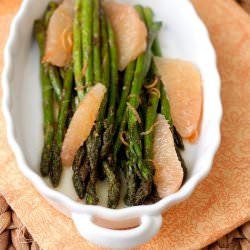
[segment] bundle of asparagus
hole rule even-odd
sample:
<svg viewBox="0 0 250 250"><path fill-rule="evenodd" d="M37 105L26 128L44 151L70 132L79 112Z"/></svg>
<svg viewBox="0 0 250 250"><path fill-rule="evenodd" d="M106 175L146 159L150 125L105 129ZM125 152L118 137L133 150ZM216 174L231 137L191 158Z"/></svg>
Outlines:
<svg viewBox="0 0 250 250"><path fill-rule="evenodd" d="M48 26L52 22L53 14L60 6L51 1L43 18L35 22L34 30L39 47L41 60L40 71L43 96L44 124L44 145L41 162L41 173L44 178L48 175L54 188L59 185L62 169L62 150L66 131L82 103L93 90L97 83L101 83L107 90L98 110L98 115L90 133L87 138L77 149L72 166L73 170L73 184L80 199L86 198L86 203L94 205L99 201L96 190L97 181L107 179L109 186L107 207L116 208L120 200L121 178L126 178L127 190L125 201L126 205L131 206L154 202L159 199L154 183L153 147L154 129L158 112L163 114L168 121L173 135L176 151L184 169L185 165L180 152L184 148L182 139L173 125L167 94L156 68L153 57L162 55L157 36L162 24L153 20L153 10L138 5L134 7L136 11L147 30L147 42L145 50L129 63L122 71L119 63L116 33L109 18L108 12L99 0L76 0L71 2L74 6L74 15L72 24L73 36L72 40L71 61L62 66L46 59L46 37L49 33ZM58 104L59 110L56 119L54 102Z"/></svg>

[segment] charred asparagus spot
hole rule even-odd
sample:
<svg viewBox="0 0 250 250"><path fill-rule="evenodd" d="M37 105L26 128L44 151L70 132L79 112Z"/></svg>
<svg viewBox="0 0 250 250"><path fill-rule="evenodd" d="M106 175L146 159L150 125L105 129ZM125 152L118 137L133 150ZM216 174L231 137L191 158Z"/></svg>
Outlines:
<svg viewBox="0 0 250 250"><path fill-rule="evenodd" d="M72 178L74 187L77 194L80 199L83 199L85 194L86 188L85 183L84 183L87 176L87 175L83 177L81 172L82 168L83 160L85 156L86 152L85 153L85 148L83 145L78 151L74 159L72 167L73 173L73 174Z"/></svg>
<svg viewBox="0 0 250 250"><path fill-rule="evenodd" d="M106 161L103 162L103 167L106 177L107 177L109 186L108 191L108 198L107 207L115 209L118 205L120 197L120 182L116 168L114 168Z"/></svg>
<svg viewBox="0 0 250 250"><path fill-rule="evenodd" d="M175 150L176 149L177 156L179 160L181 163L181 165L183 169L184 175L183 179L183 183L184 183L187 177L188 171L187 172L187 167L183 158L178 148L176 146Z"/></svg>
<svg viewBox="0 0 250 250"><path fill-rule="evenodd" d="M91 205L95 205L97 204L99 200L97 196L96 191L97 173L97 167L98 159L99 149L101 146L101 140L98 139L100 138L98 134L97 135L94 127L94 132L92 132L88 139L86 143L87 154L84 165L85 164L89 164L90 174L90 179L87 188L86 199L86 203Z"/></svg>
<svg viewBox="0 0 250 250"><path fill-rule="evenodd" d="M157 203L159 200L160 202L161 197L160 199L159 195L157 191L157 189L155 185L156 184L153 184L151 194L144 202L144 205L147 205Z"/></svg>
<svg viewBox="0 0 250 250"><path fill-rule="evenodd" d="M66 128L67 120L69 112L69 107L71 100L72 94L73 76L73 72L72 65L71 63L65 73L65 76L63 90L62 101L60 105L58 117L58 126L55 135L53 149L52 158L52 162L51 166L50 175L51 182L54 187L58 187L60 180L62 171L61 152L62 145Z"/></svg>
<svg viewBox="0 0 250 250"><path fill-rule="evenodd" d="M87 185L86 199L86 203L89 205L97 205L99 201L99 200L96 194L96 187L90 179Z"/></svg>
<svg viewBox="0 0 250 250"><path fill-rule="evenodd" d="M53 141L54 129L54 119L53 112L54 114L53 105L53 93L52 89L47 72L47 65L40 63L40 79L42 88L43 110L43 116L44 138L44 145L41 159L40 170L43 177L48 176L50 167L51 159L51 146ZM44 24L42 20L36 20L34 26L35 36L39 46L40 54L40 59L42 59L44 55L45 41L45 28Z"/></svg>
<svg viewBox="0 0 250 250"><path fill-rule="evenodd" d="M184 144L182 138L176 129L174 125L173 128L173 132L175 145L176 145L178 149L183 150L184 150Z"/></svg>

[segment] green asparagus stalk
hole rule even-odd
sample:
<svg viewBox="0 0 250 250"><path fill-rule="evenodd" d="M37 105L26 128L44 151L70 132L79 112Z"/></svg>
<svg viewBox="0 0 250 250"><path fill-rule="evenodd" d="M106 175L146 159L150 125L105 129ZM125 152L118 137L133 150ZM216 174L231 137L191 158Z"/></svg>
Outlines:
<svg viewBox="0 0 250 250"><path fill-rule="evenodd" d="M62 99L62 85L59 71L58 71L57 67L56 67L52 65L48 65L48 71L51 84L54 90L55 96L58 103L60 103Z"/></svg>
<svg viewBox="0 0 250 250"><path fill-rule="evenodd" d="M97 168L99 153L102 143L101 138L103 122L105 117L106 110L107 104L107 95L106 95L100 109L99 114L94 131L92 133L89 138L87 142L87 149L91 149L88 152L88 156L91 170L89 183L88 183L86 199L87 204L95 204L99 201L96 196L96 186L95 188L97 177ZM102 36L102 45L103 43L102 52L103 59L102 66L99 62L100 59L99 46L94 46L94 61L95 81L100 81L99 77L101 77L101 68L103 73L102 80L103 84L108 88L109 84L109 74L110 70L109 67L110 65L108 61L109 55L109 51L107 31L107 21L104 12L101 16ZM119 179L113 169L111 164L103 161L103 168L108 180L109 185L108 206L109 207L115 208L119 202L120 188L120 184ZM95 20L98 20L99 8L99 0L94 0L94 14ZM100 28L94 24L94 33L97 40L100 40Z"/></svg>
<svg viewBox="0 0 250 250"><path fill-rule="evenodd" d="M153 143L153 137L154 133L148 131L152 130L154 124L156 120L157 114L157 110L160 96L159 96L154 92L150 92L150 88L149 90L149 98L147 107L146 116L145 129L146 133L144 137L144 156L147 160L151 160L152 162L153 156L153 151L152 153L153 147L152 148ZM148 30L152 25L153 23L153 13L147 13L144 11L145 20L147 25ZM159 81L157 76L155 74L156 79L153 79L158 81L157 86L156 84L155 89L159 91L160 87ZM152 62L152 71L156 73L154 62Z"/></svg>
<svg viewBox="0 0 250 250"><path fill-rule="evenodd" d="M102 165L105 176L106 175L109 185L107 206L110 208L116 208L119 202L120 194L120 180L117 171L119 170L114 167L114 156L109 152L113 139L115 131L115 125L114 127L115 119L115 114L116 102L118 79L118 58L115 37L110 22L103 11L102 19L103 17L102 26L103 31L107 30L103 35L103 42L106 41L106 46L104 46L102 54L103 60L103 66L106 68L103 68L103 80L106 84L108 86L110 78L111 84L110 90L110 95L106 94L104 102L104 106L103 113L99 115L102 117L101 122L101 126L104 120L107 103L109 98L109 103L108 116L105 122L105 127L106 129L103 134L103 146L101 150L101 157L107 156L105 157L110 160L104 161ZM110 58L110 62L108 62L108 58ZM106 155L109 153L109 156Z"/></svg>
<svg viewBox="0 0 250 250"><path fill-rule="evenodd" d="M170 105L167 96L165 88L162 82L161 83L161 88L160 86L161 96L161 112L165 117L169 124L173 135L175 144L177 148L183 150L184 148L184 144L182 139L178 132L173 124L173 122L172 117L170 111Z"/></svg>
<svg viewBox="0 0 250 250"><path fill-rule="evenodd" d="M118 128L121 123L123 119L124 114L126 109L126 104L128 100L128 96L131 88L131 84L134 76L134 72L136 63L136 61L134 61L130 63L126 69L124 78L122 90L122 94L120 99L119 104L117 111L116 120L116 129Z"/></svg>
<svg viewBox="0 0 250 250"><path fill-rule="evenodd" d="M102 42L101 51L101 58L102 58L101 62L102 82L106 87L108 89L110 85L110 56L108 39L108 35L106 19L105 13L102 11L100 16L101 26L101 38ZM100 123L103 123L106 113L108 101L108 93L106 93L101 107L100 109L99 116ZM104 125L102 124L101 124L102 126Z"/></svg>
<svg viewBox="0 0 250 250"><path fill-rule="evenodd" d="M77 93L79 100L82 100L84 96L83 81L83 76L82 71L83 67L82 62L82 49L81 32L81 28L82 24L81 19L81 5L82 1L80 0L76 0L75 3L75 13L73 25L73 57L74 75Z"/></svg>
<svg viewBox="0 0 250 250"><path fill-rule="evenodd" d="M84 94L88 89L88 87L93 86L93 51L92 47L93 37L93 4L92 0L77 0L76 2L77 8L77 12L74 24L74 39L76 40L75 55L73 56L75 64L75 76L78 82L77 84L78 94L79 98L82 99ZM89 166L89 161L87 155L81 168L85 171ZM84 78L85 90L81 89L83 86L82 78ZM90 193L91 186L87 187L87 192ZM86 153L88 156L88 151L91 150L86 148Z"/></svg>
<svg viewBox="0 0 250 250"><path fill-rule="evenodd" d="M93 47L93 0L82 0L81 17L82 23L81 30L82 50L83 56L82 54L84 72L85 82L86 87L89 87L93 85Z"/></svg>
<svg viewBox="0 0 250 250"><path fill-rule="evenodd" d="M138 130L138 118L133 110L129 109L128 120L128 128L130 149L129 158L128 164L135 169L139 169L140 173L141 184L135 196L134 205L142 204L147 197L150 193L152 184L153 172L152 163L148 161L143 161L142 149L139 144L140 136ZM161 23L154 23L149 27L148 46L146 52L140 56L137 60L134 79L132 85L130 96L129 104L135 110L137 110L140 101L139 98L144 80L147 74L149 69L149 65L151 65L152 55L151 48L152 50L152 45L156 37L161 26ZM144 21L144 15L142 6L136 6L136 9ZM145 67L147 70L146 72Z"/></svg>
<svg viewBox="0 0 250 250"><path fill-rule="evenodd" d="M111 76L110 83L111 81L109 100L108 107L108 115L105 121L104 122L104 126L105 130L103 136L103 143L101 151L101 158L104 159L108 154L110 150L112 144L115 131L115 125L114 127L115 120L116 104L116 100L118 85L118 54L117 50L115 34L114 33L110 22L108 18L107 19L107 24L108 36L110 52L110 58Z"/></svg>
<svg viewBox="0 0 250 250"><path fill-rule="evenodd" d="M103 171L106 176L109 184L108 194L109 193L108 197L107 206L111 208L116 208L118 204L120 196L120 181L115 168L113 167L113 163L111 159L108 163L108 161L105 161L99 165L103 168L98 170L102 174ZM108 89L110 85L109 80L110 82L110 70L111 72L110 63L110 56L108 36L107 23L107 18L104 12L102 12L101 17L102 42L102 73L103 83ZM103 124L107 108L108 100L108 93L107 93L104 98L99 116L99 120L101 127ZM108 157L111 158L112 160L112 157Z"/></svg>
<svg viewBox="0 0 250 250"><path fill-rule="evenodd" d="M86 143L87 151L87 161L90 165L90 179L88 183L86 197L86 203L92 205L96 205L99 200L96 193L96 184L98 175L97 174L97 167L98 161L99 151L101 147L101 136L103 119L101 121L99 116L96 123L96 124L91 133ZM101 37L100 30L100 19L99 15L100 11L100 4L99 0L93 0L93 68L94 82L101 82L102 78L101 69L101 56L100 41ZM103 113L103 109L106 107L101 106L99 113Z"/></svg>
<svg viewBox="0 0 250 250"><path fill-rule="evenodd" d="M62 170L61 155L60 157L62 145L66 128L66 124L68 115L69 107L71 100L72 95L73 77L73 72L72 65L71 63L65 73L65 77L64 81L62 102L61 102L59 111L58 120L58 125L55 136L55 140L53 144L53 154L51 168L50 173L50 177L52 185L55 187L59 185Z"/></svg>
<svg viewBox="0 0 250 250"><path fill-rule="evenodd" d="M42 154L41 161L40 169L42 176L48 176L50 167L51 159L51 148L53 140L54 131L53 102L53 93L52 89L46 69L47 65L43 64L40 64L40 75L42 88L43 104L43 112L44 140L44 145ZM42 59L44 55L45 41L45 29L44 24L42 20L37 20L34 25L35 35L39 46L40 54L40 59Z"/></svg>
<svg viewBox="0 0 250 250"><path fill-rule="evenodd" d="M184 146L183 141L181 137L176 129L173 125L173 122L170 111L170 107L169 102L166 91L162 82L161 83L161 110L162 114L165 114L173 133L175 143L178 148L182 150L184 149ZM153 52L155 56L162 56L160 44L158 39L156 39L153 44ZM145 16L153 16L153 13L151 8L146 7L144 10Z"/></svg>
<svg viewBox="0 0 250 250"><path fill-rule="evenodd" d="M93 68L94 72L94 81L97 82L101 82L102 78L101 65L101 39L100 20L100 10L101 12L100 5L100 0L93 0L93 60L94 64Z"/></svg>
<svg viewBox="0 0 250 250"><path fill-rule="evenodd" d="M60 102L62 98L62 85L58 68L52 65L48 64L47 63L47 67L50 80L52 86L54 90L55 96L58 103L60 103ZM54 13L58 6L58 3L51 1L48 5L47 10L44 16L44 23L46 30L48 27L50 19Z"/></svg>
<svg viewBox="0 0 250 250"><path fill-rule="evenodd" d="M170 106L166 91L162 81L161 82L160 87L161 97L161 101L160 99L161 105L161 113L165 116L166 120L168 120L174 139L176 151L178 158L181 163L182 167L184 171L184 176L188 175L187 174L187 170L186 165L183 158L182 157L180 152L179 149L183 150L184 148L183 140L174 126L170 110ZM155 56L162 56L160 44L158 39L156 39L153 44L153 51ZM144 13L146 17L154 16L153 15L152 9L148 8L144 8Z"/></svg>
<svg viewBox="0 0 250 250"><path fill-rule="evenodd" d="M99 200L96 193L97 171L98 157L101 144L100 132L102 127L99 118L96 124L89 137L86 143L87 152L87 156L86 163L88 162L90 170L90 179L87 186L86 203L92 205L96 205ZM101 82L101 54L100 47L100 18L99 20L100 5L99 0L93 0L93 58L93 68L94 82Z"/></svg>
<svg viewBox="0 0 250 250"><path fill-rule="evenodd" d="M84 73L85 75L86 65L84 69L83 63L83 59L84 55L83 51L88 52L86 47L87 43L87 38L82 36L84 27L83 26L83 15L86 16L86 12L83 11L83 0L75 0L75 13L73 25L73 54L74 76L75 82L78 99L81 101L84 97L86 91L85 87L85 80ZM74 172L72 177L75 189L80 199L83 199L86 191L86 185L85 181L89 171L85 171L87 166L85 162L86 156L86 149L84 144L78 151L74 159L72 168ZM84 170L86 174L85 178L82 178L80 173ZM84 46L82 45L84 40Z"/></svg>
<svg viewBox="0 0 250 250"><path fill-rule="evenodd" d="M161 83L160 87L161 99L161 113L164 115L170 126L171 129L173 126L173 122L172 117L170 111L170 106L166 93L165 88L162 82Z"/></svg>

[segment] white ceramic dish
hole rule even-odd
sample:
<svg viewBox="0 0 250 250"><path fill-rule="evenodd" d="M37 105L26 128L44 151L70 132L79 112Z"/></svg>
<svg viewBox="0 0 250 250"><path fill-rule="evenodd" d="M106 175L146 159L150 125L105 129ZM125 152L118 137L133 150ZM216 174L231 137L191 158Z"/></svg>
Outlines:
<svg viewBox="0 0 250 250"><path fill-rule="evenodd" d="M108 248L125 248L134 247L147 241L157 233L162 223L162 213L172 205L185 199L190 195L196 186L210 171L214 157L220 142L220 124L222 113L220 98L220 81L216 66L216 57L206 29L188 0L120 0L124 2L137 3L150 6L154 9L157 19L163 21L164 25L160 38L165 56L190 60L196 64L200 70L204 81L204 112L199 141L194 145L186 145L184 156L189 170L188 179L179 192L168 197L153 205L143 206L113 210L98 206L89 206L76 202L71 188L66 188L67 184L63 183L60 189L63 193L51 189L39 175L39 164L42 145L42 115L41 94L39 80L38 50L32 36L33 21L42 15L49 0L24 0L20 9L11 26L10 36L5 49L5 64L3 74L3 109L7 125L8 139L17 159L18 165L25 176L29 179L45 198L61 211L72 217L81 235L93 243ZM128 230L124 229L133 227L136 227ZM113 230L118 228L121 230Z"/></svg>

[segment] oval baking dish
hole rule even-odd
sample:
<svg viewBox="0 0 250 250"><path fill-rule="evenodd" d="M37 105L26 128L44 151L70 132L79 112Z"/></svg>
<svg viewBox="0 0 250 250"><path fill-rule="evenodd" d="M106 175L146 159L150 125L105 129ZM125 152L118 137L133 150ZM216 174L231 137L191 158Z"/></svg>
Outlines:
<svg viewBox="0 0 250 250"><path fill-rule="evenodd" d="M138 3L151 7L156 14L156 18L163 21L164 25L160 35L160 39L164 56L192 61L199 69L203 78L204 90L204 106L200 137L196 143L192 145L185 143L186 149L183 155L188 167L188 176L183 186L178 192L163 199L155 204L113 210L100 206L89 206L75 201L75 197L67 182L63 182L58 190L53 189L39 176L39 164L42 147L42 105L39 79L38 50L33 38L33 26L34 20L40 18L50 0L37 1L33 0L24 0L19 11L12 24L9 38L5 50L5 64L3 72L3 110L7 125L7 130L9 143L13 150L21 171L34 185L43 196L59 210L72 218L81 235L91 242L100 246L110 248L128 248L137 246L151 239L160 229L162 222L162 214L171 206L187 198L202 179L206 177L212 166L213 159L220 142L220 124L222 116L222 110L220 96L220 80L216 65L216 56L205 27L188 0L124 0L119 2ZM70 173L66 172L63 178L67 178Z"/></svg>

